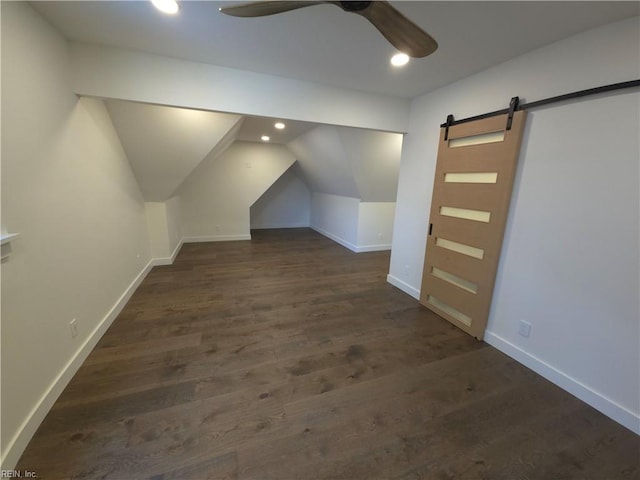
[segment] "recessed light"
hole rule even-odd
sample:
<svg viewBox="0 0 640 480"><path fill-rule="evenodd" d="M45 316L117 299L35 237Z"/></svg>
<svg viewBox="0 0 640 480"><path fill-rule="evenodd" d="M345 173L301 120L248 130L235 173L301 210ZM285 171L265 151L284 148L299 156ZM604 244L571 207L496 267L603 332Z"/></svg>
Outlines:
<svg viewBox="0 0 640 480"><path fill-rule="evenodd" d="M266 135L263 135L261 138L262 141L266 142L270 141L270 137Z"/></svg>
<svg viewBox="0 0 640 480"><path fill-rule="evenodd" d="M164 13L171 14L176 14L179 9L178 3L174 0L150 0L156 8Z"/></svg>
<svg viewBox="0 0 640 480"><path fill-rule="evenodd" d="M285 128L285 124L281 122L278 122L274 124L275 128L281 130Z"/></svg>
<svg viewBox="0 0 640 480"><path fill-rule="evenodd" d="M391 59L391 63L392 65L397 67L406 65L409 61L409 57L407 54L401 53L396 53Z"/></svg>

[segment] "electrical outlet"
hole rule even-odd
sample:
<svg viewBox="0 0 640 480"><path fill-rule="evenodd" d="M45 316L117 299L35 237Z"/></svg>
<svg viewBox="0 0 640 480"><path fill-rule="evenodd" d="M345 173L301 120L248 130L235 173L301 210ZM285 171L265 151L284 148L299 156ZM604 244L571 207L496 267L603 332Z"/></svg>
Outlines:
<svg viewBox="0 0 640 480"><path fill-rule="evenodd" d="M521 320L519 324L519 326L518 333L522 336L526 338L530 336L531 327L531 323Z"/></svg>
<svg viewBox="0 0 640 480"><path fill-rule="evenodd" d="M221 228L220 225L217 225L215 226L216 232L220 232Z"/></svg>
<svg viewBox="0 0 640 480"><path fill-rule="evenodd" d="M378 240L382 240L383 236L383 235L382 233L378 233Z"/></svg>
<svg viewBox="0 0 640 480"><path fill-rule="evenodd" d="M77 323L75 318L74 318L70 321L69 325L70 327L71 337L73 338L77 337L78 334Z"/></svg>

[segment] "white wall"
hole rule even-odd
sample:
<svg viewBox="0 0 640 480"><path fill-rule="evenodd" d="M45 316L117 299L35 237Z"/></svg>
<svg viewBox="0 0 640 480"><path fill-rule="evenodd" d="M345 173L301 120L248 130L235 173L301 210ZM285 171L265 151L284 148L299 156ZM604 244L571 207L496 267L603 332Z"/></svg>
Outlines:
<svg viewBox="0 0 640 480"><path fill-rule="evenodd" d="M392 237L396 203L394 202L361 202L359 206L358 229L357 245L359 251L390 250Z"/></svg>
<svg viewBox="0 0 640 480"><path fill-rule="evenodd" d="M161 258L170 256L169 237L167 227L167 221L166 206L164 202L145 202L145 211L150 247L150 253L152 258Z"/></svg>
<svg viewBox="0 0 640 480"><path fill-rule="evenodd" d="M547 107L529 113L486 340L519 360L633 430L640 433L638 246L639 214L638 183L639 94L637 90ZM419 293L440 123L451 113L460 118L506 107L511 96L518 95L526 102L574 91L638 78L640 49L638 17L577 35L525 55L414 100L411 111L410 128L404 140L389 281L416 297ZM529 340L516 334L521 318L534 324Z"/></svg>
<svg viewBox="0 0 640 480"><path fill-rule="evenodd" d="M166 207L167 230L169 246L169 250L173 259L176 255L183 238L182 217L181 219L182 210L180 196L174 196L165 202Z"/></svg>
<svg viewBox="0 0 640 480"><path fill-rule="evenodd" d="M319 126L299 137L287 145L297 158L300 170L313 193L311 207L311 227L355 252L390 249L394 217L402 139L402 135L398 134L334 126Z"/></svg>
<svg viewBox="0 0 640 480"><path fill-rule="evenodd" d="M285 228L308 227L310 223L311 192L299 175L295 163L250 207L250 217L251 229Z"/></svg>
<svg viewBox="0 0 640 480"><path fill-rule="evenodd" d="M395 203L389 202L362 202L358 199L321 193L313 192L311 203L311 228L319 232L355 252L389 250L394 221Z"/></svg>
<svg viewBox="0 0 640 480"><path fill-rule="evenodd" d="M150 247L151 256L155 265L162 265L171 264L175 258L182 243L183 236L182 232L181 211L180 197L176 196L164 202L145 202L145 211Z"/></svg>
<svg viewBox="0 0 640 480"><path fill-rule="evenodd" d="M2 264L2 354L1 416L2 469L13 467L37 427L61 391L118 312L145 271L150 257L142 196L103 103L92 99L79 99L72 92L68 75L69 60L66 42L24 2L2 2L2 224L11 232L18 232L22 235L12 243L13 252L9 260ZM75 317L79 334L72 339L69 323Z"/></svg>
<svg viewBox="0 0 640 480"><path fill-rule="evenodd" d="M359 199L322 193L313 192L311 203L311 227L329 238L354 251L357 247L358 237L358 229Z"/></svg>
<svg viewBox="0 0 640 480"><path fill-rule="evenodd" d="M72 69L75 92L82 95L137 101L155 104L243 114L374 129L395 132L404 132L407 125L408 100L245 71L112 48L81 44L73 44L72 49Z"/></svg>
<svg viewBox="0 0 640 480"><path fill-rule="evenodd" d="M181 213L185 241L205 241L250 239L250 207L295 161L293 155L282 145L261 144L248 142L235 142L219 156L212 154L207 157L181 186L179 192L181 199Z"/></svg>

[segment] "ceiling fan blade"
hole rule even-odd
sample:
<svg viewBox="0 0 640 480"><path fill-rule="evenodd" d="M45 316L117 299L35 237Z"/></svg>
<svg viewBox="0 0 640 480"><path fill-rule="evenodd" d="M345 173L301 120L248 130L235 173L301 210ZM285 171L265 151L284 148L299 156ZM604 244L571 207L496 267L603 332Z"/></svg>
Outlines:
<svg viewBox="0 0 640 480"><path fill-rule="evenodd" d="M220 8L220 12L229 15L239 17L255 17L266 16L285 12L328 2L323 1L258 1L238 5Z"/></svg>
<svg viewBox="0 0 640 480"><path fill-rule="evenodd" d="M372 1L368 7L361 10L351 11L368 19L396 49L412 57L417 58L424 57L431 54L438 48L438 44L432 37L406 17L390 4L385 1Z"/></svg>

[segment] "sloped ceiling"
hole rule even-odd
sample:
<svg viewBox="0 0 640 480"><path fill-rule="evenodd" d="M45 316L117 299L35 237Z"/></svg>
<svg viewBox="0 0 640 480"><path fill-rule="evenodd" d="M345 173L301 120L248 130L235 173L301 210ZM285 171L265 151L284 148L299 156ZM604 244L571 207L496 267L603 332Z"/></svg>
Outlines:
<svg viewBox="0 0 640 480"><path fill-rule="evenodd" d="M360 200L367 202L395 202L396 198L403 136L399 134L349 128L337 128L344 151L345 159L351 166L351 171L357 187Z"/></svg>
<svg viewBox="0 0 640 480"><path fill-rule="evenodd" d="M396 198L402 143L402 135L398 134L332 126L319 126L286 145L296 156L305 180L312 191L355 198L368 202L395 202Z"/></svg>
<svg viewBox="0 0 640 480"><path fill-rule="evenodd" d="M306 182L312 191L344 196L348 197L359 198L358 188L351 171L351 167L346 158L337 127L329 126L319 126L286 145L296 157Z"/></svg>
<svg viewBox="0 0 640 480"><path fill-rule="evenodd" d="M178 192L183 184L195 176L199 176L204 159L215 159L235 142L248 140L261 147L260 135L267 134L273 138L270 144L285 144L298 161L299 167L296 171L312 191L355 198L369 202L394 202L396 198L402 138L399 134L299 122L285 121L287 127L282 131L275 130L274 124L277 119L251 117L115 100L105 100L106 105L146 201L155 202L166 201Z"/></svg>
<svg viewBox="0 0 640 480"><path fill-rule="evenodd" d="M106 105L115 127L143 194L145 201L166 201L185 179L241 119L240 115L226 114L161 106L114 100L106 100Z"/></svg>

